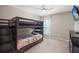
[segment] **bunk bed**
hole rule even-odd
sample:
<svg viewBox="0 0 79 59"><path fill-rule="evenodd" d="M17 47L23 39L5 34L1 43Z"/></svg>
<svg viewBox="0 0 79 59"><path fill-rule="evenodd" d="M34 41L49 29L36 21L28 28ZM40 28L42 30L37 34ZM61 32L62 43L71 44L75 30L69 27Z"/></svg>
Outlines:
<svg viewBox="0 0 79 59"><path fill-rule="evenodd" d="M11 25L10 21L12 20L8 19L0 19L0 52L2 53L6 52L4 53L15 51L14 43L13 38Z"/></svg>
<svg viewBox="0 0 79 59"><path fill-rule="evenodd" d="M24 52L38 43L42 41L43 41L43 21L39 21L25 18L19 17L15 17L13 18L12 19L8 21L8 25L6 26L10 27L9 32L11 29L11 34L8 36L12 35L12 39L11 37L12 42L10 42L14 44L13 45L12 47L15 49L11 50L11 52ZM1 29L1 25L0 27ZM1 35L0 34L0 36L1 36ZM0 38L0 40L1 40L1 39ZM7 49L8 49L8 48L7 47ZM5 52L5 51L4 50L4 52ZM7 50L7 52L8 52L8 51Z"/></svg>

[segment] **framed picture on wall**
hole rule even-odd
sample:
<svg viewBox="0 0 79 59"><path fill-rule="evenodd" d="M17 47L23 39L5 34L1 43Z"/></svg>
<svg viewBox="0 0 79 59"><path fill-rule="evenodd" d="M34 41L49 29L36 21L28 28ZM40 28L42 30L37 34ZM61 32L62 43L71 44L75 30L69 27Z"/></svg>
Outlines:
<svg viewBox="0 0 79 59"><path fill-rule="evenodd" d="M75 6L73 6L72 13L72 15L74 19L74 21L78 21L79 19L79 8Z"/></svg>

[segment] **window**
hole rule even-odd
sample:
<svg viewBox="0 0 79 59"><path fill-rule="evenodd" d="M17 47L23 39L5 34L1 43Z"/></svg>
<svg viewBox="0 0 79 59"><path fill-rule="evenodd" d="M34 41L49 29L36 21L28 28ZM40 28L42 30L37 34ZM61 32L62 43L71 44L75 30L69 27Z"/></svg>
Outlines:
<svg viewBox="0 0 79 59"><path fill-rule="evenodd" d="M48 20L44 20L44 35L49 35L49 33L50 21Z"/></svg>

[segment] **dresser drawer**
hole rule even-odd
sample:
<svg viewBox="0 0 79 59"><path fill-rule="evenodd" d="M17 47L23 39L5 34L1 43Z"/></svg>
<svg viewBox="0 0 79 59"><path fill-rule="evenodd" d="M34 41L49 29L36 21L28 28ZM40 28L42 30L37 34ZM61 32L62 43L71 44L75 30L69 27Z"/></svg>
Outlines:
<svg viewBox="0 0 79 59"><path fill-rule="evenodd" d="M8 44L4 44L0 46L0 52L8 52L14 50L14 48L12 44L10 43L6 43Z"/></svg>
<svg viewBox="0 0 79 59"><path fill-rule="evenodd" d="M10 35L8 36L0 36L0 43L2 43L2 44L7 42L12 41L12 36Z"/></svg>
<svg viewBox="0 0 79 59"><path fill-rule="evenodd" d="M10 30L9 28L0 28L0 35L9 35L11 31Z"/></svg>

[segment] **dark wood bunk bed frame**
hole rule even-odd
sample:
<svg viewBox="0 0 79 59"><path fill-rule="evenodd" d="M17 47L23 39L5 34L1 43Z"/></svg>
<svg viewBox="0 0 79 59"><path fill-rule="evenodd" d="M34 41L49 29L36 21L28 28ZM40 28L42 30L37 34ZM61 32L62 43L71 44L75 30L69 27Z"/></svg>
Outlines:
<svg viewBox="0 0 79 59"><path fill-rule="evenodd" d="M42 37L43 35L43 21L39 21L25 18L19 17L15 17L13 18L8 22L8 26L12 27L10 28L12 37L12 40L14 44L14 50L10 51L11 52L16 53L20 52L24 52L35 45L41 42L42 40L43 42L43 37L42 38L38 40L37 41L25 46L18 50L17 47L17 29L20 28L24 28L33 27L34 28L34 32L38 32L38 33L42 34ZM31 24L32 23L28 24L27 23L29 22L24 22L19 20L26 20L35 22ZM37 29L41 29L41 31L37 31ZM5 24L5 23L4 22L4 24Z"/></svg>
<svg viewBox="0 0 79 59"><path fill-rule="evenodd" d="M0 19L0 53L7 53L15 51L13 38L12 31L12 26L10 22L11 22L11 19Z"/></svg>

